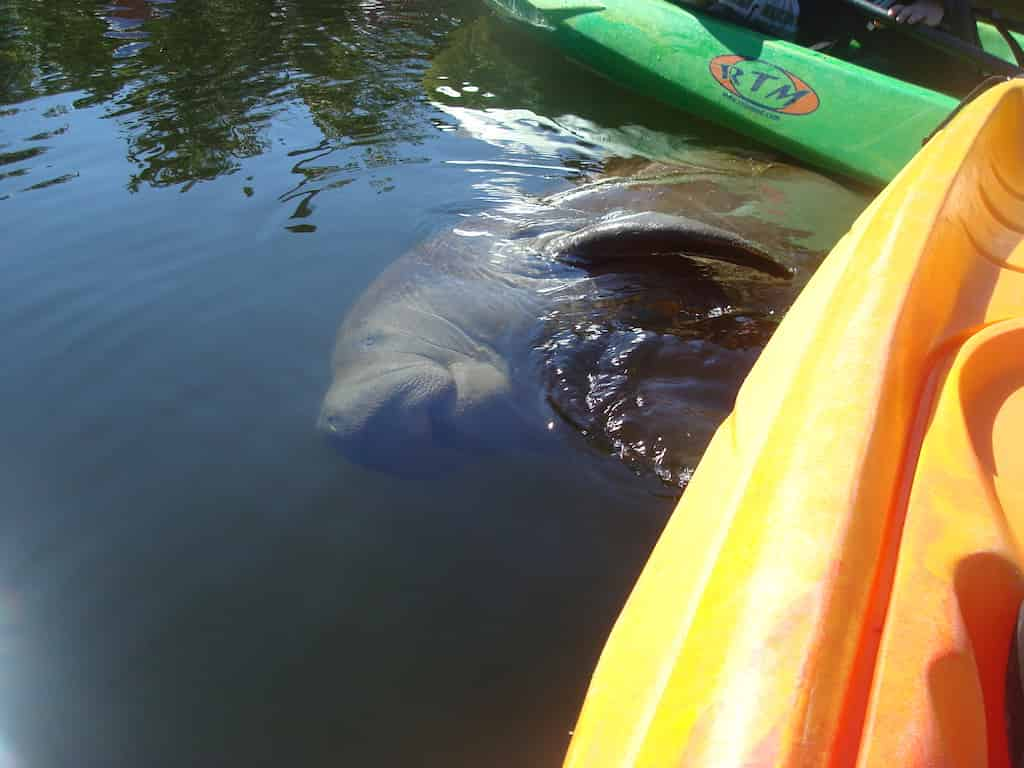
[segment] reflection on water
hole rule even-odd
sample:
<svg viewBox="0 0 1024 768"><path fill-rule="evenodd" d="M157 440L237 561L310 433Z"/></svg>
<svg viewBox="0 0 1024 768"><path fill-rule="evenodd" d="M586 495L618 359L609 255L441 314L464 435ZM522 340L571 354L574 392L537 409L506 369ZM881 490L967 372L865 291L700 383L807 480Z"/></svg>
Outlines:
<svg viewBox="0 0 1024 768"><path fill-rule="evenodd" d="M175 4L166 0L121 0L111 5L68 0L39 4L15 1L0 12L7 75L0 83L0 103L22 101L37 95L82 91L65 109L102 105L103 118L115 120L127 145L127 156L135 168L126 184L134 192L143 185L188 187L239 170L244 160L274 150L269 130L274 122L312 122L318 133L316 144L289 148L299 180L284 198L295 203L296 218L307 218L314 197L321 191L343 185L358 171L371 171L378 191L388 191L390 181L384 169L397 163L423 160L413 149L430 125L421 119L424 101L418 79L441 35L458 22L457 16L440 8L424 14L413 4L300 3L259 0Z"/></svg>
<svg viewBox="0 0 1024 768"><path fill-rule="evenodd" d="M0 3L0 353L0 422L0 766L289 765L557 766L603 637L671 506L602 453L567 439L557 463L523 456L478 462L448 476L401 483L351 466L331 451L314 429L337 322L387 264L431 233L456 227L470 215L516 216L535 199L609 166L608 152L700 160L709 144L735 151L737 144L594 79L485 15L478 1L232 0L6 0ZM816 185L798 203L833 223L852 216L862 200Z"/></svg>
<svg viewBox="0 0 1024 768"><path fill-rule="evenodd" d="M149 35L144 26L146 21L160 17L165 13L164 6L170 6L175 0L120 0L103 9L104 13L103 17L106 21L108 26L105 36L113 39L126 41L114 50L113 57L118 58L134 55L149 45L148 39Z"/></svg>

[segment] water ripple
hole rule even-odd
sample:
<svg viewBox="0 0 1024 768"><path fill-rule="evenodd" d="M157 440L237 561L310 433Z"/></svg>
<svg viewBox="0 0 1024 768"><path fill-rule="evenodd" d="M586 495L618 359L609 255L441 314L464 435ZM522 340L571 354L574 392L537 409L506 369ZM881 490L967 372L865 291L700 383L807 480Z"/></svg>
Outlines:
<svg viewBox="0 0 1024 768"><path fill-rule="evenodd" d="M578 281L556 298L555 308L545 317L544 342L535 347L551 404L558 414L600 449L618 457L639 475L655 475L668 485L684 487L715 430L731 408L739 385L779 321L769 285L774 281L745 281L733 267L683 260L668 275L663 271L603 275Z"/></svg>
<svg viewBox="0 0 1024 768"><path fill-rule="evenodd" d="M127 158L135 167L127 188L176 186L187 192L197 183L238 172L248 160L273 151L272 124L294 113L312 121L319 134L315 143L288 147L289 151L325 148L348 155L338 167L356 162L380 193L392 188L386 177L373 177L375 170L411 160L396 148L423 140L425 130L414 105L427 106L415 81L416 73L425 71L429 55L438 43L438 13L412 6L387 6L370 3L311 4L273 3L270 9L255 0L178 5L168 0L117 0L94 10L84 1L43 7L14 0L14 15L0 18L0 39L9 38L14 44L12 77L0 80L0 104L72 90L85 91L73 104L75 111L101 105L109 118L117 121L127 145ZM63 50L46 31L60 27L76 48ZM21 150L0 157L0 162L12 163L31 159ZM441 19L440 30L457 22Z"/></svg>

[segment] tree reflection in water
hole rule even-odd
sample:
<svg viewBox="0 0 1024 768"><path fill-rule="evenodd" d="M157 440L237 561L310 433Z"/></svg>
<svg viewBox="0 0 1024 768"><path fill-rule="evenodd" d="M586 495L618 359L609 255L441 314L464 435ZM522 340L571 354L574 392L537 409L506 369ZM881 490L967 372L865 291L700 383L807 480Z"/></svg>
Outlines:
<svg viewBox="0 0 1024 768"><path fill-rule="evenodd" d="M116 0L110 4L91 0L10 0L0 5L0 104L11 105L44 95L81 91L75 107L103 106L106 117L117 120L127 143L127 157L135 167L127 188L176 185L187 191L193 184L239 171L242 161L270 150L270 121L283 112L297 111L310 117L323 136L318 145L294 151L298 183L281 198L296 203L295 218L306 216L312 199L322 189L345 185L359 169L385 167L406 159L400 146L416 145L430 125L414 108L427 102L414 73L426 71L429 57L442 40L437 30L454 27L460 19L411 2L328 2L324 0ZM330 157L339 149L349 150L339 162ZM387 178L377 181L378 191L388 191ZM479 12L476 4L465 0L466 11Z"/></svg>

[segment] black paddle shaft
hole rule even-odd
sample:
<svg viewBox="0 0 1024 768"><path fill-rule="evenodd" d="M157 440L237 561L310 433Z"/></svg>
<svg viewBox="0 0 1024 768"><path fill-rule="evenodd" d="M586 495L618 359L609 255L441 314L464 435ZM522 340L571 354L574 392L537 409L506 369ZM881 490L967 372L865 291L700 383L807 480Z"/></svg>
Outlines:
<svg viewBox="0 0 1024 768"><path fill-rule="evenodd" d="M898 24L889 16L886 10L867 0L842 0L847 4L869 18L885 26L896 27L902 31L938 49L946 51L978 65L991 74L1014 76L1021 73L1021 69L1008 62L941 30L919 25Z"/></svg>

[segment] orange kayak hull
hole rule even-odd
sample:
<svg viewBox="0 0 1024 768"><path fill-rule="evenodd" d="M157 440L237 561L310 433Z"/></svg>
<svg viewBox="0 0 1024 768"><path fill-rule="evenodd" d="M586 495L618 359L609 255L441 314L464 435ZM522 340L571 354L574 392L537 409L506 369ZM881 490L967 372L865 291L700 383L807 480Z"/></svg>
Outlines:
<svg viewBox="0 0 1024 768"><path fill-rule="evenodd" d="M730 417L722 424L645 567L607 642L593 677L565 763L568 768L604 766L706 766L713 768L929 766L1010 766L1006 716L1007 673L1017 612L1024 595L1020 545L1024 532L1024 334L1024 82L1016 80L983 94L935 137L865 211L820 267L747 377Z"/></svg>

